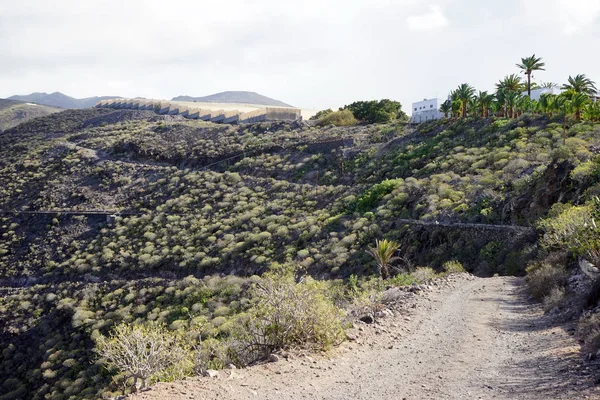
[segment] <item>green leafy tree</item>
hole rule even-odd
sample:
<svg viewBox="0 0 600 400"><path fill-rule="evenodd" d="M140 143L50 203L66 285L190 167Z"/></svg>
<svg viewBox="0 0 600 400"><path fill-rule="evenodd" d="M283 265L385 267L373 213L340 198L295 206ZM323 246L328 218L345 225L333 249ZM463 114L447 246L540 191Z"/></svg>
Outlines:
<svg viewBox="0 0 600 400"><path fill-rule="evenodd" d="M376 244L375 247L369 247L368 253L373 256L377 263L378 270L382 278L386 279L390 277L389 267L392 262L399 258L394 255L400 246L397 242L385 240L376 240Z"/></svg>
<svg viewBox="0 0 600 400"><path fill-rule="evenodd" d="M536 57L535 54L531 56L521 59L521 63L516 64L518 68L519 68L524 72L527 77L527 89L528 97L531 98L531 76L533 71L544 70L545 63L543 62L541 57Z"/></svg>
<svg viewBox="0 0 600 400"><path fill-rule="evenodd" d="M350 110L359 121L370 123L388 123L397 120L405 121L408 119L406 115L402 110L399 102L386 99L375 101L359 101L343 107L342 109Z"/></svg>

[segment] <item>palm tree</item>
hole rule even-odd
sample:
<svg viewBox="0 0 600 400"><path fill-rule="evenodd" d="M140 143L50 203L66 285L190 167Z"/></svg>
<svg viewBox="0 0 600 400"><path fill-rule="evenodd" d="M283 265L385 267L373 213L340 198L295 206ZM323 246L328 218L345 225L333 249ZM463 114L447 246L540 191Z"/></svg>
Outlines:
<svg viewBox="0 0 600 400"><path fill-rule="evenodd" d="M586 120L593 122L600 121L600 102L589 102L585 107L583 111L583 118Z"/></svg>
<svg viewBox="0 0 600 400"><path fill-rule="evenodd" d="M578 93L583 93L591 96L596 94L597 89L594 82L587 78L585 74L579 74L574 77L569 76L568 83L563 85L561 89Z"/></svg>
<svg viewBox="0 0 600 400"><path fill-rule="evenodd" d="M517 100L516 109L517 107L517 116L519 116L527 112L530 112L533 106L533 103L529 96L519 96Z"/></svg>
<svg viewBox="0 0 600 400"><path fill-rule="evenodd" d="M567 117L571 111L572 108L571 101L568 94L564 93L555 97L554 104L554 108L559 114L563 116L563 144L566 145L566 133Z"/></svg>
<svg viewBox="0 0 600 400"><path fill-rule="evenodd" d="M580 122L582 111L585 107L590 101L588 95L581 93L574 93L571 97L571 105L572 111L575 115L576 120Z"/></svg>
<svg viewBox="0 0 600 400"><path fill-rule="evenodd" d="M452 110L452 102L449 100L445 100L440 106L439 111L443 113L445 118L448 118L449 115Z"/></svg>
<svg viewBox="0 0 600 400"><path fill-rule="evenodd" d="M552 82L541 82L540 86L541 88L552 89L557 88L560 86L556 83Z"/></svg>
<svg viewBox="0 0 600 400"><path fill-rule="evenodd" d="M467 106L469 102L475 93L475 89L467 83L463 83L456 89L454 93L461 104L461 115L464 119L467 114Z"/></svg>
<svg viewBox="0 0 600 400"><path fill-rule="evenodd" d="M476 95L475 100L482 117L487 118L489 117L490 110L495 97L493 94L490 94L486 91L479 91L478 95Z"/></svg>
<svg viewBox="0 0 600 400"><path fill-rule="evenodd" d="M507 91L522 92L524 88L524 85L520 77L516 74L512 74L507 76L502 80L495 84L498 91L501 90Z"/></svg>
<svg viewBox="0 0 600 400"><path fill-rule="evenodd" d="M543 62L541 57L536 57L535 54L530 57L522 58L520 64L515 65L522 70L527 76L527 87L528 97L531 98L531 75L533 71L544 70L545 63Z"/></svg>
<svg viewBox="0 0 600 400"><path fill-rule="evenodd" d="M557 96L552 94L546 93L545 93L540 96L539 102L540 110L544 113L548 114L551 118L553 116L555 101L555 100Z"/></svg>
<svg viewBox="0 0 600 400"><path fill-rule="evenodd" d="M518 92L511 91L505 94L505 101L506 105L505 106L507 109L509 118L513 118L517 115L515 115L515 110L517 106L519 100L521 96Z"/></svg>
<svg viewBox="0 0 600 400"><path fill-rule="evenodd" d="M385 239L383 240L376 240L376 247L369 247L368 253L374 257L376 261L378 266L378 270L383 279L387 279L390 275L389 271L389 267L390 263L399 257L394 257L394 253L398 250L400 246L398 243Z"/></svg>

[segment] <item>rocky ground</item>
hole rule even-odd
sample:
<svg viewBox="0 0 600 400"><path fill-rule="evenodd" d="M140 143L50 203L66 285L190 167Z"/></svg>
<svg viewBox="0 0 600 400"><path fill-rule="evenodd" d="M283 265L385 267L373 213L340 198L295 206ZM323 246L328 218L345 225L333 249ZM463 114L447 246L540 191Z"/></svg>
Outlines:
<svg viewBox="0 0 600 400"><path fill-rule="evenodd" d="M594 383L600 375L597 365L584 360L571 326L557 326L527 297L522 278L500 277L484 279L466 275L456 275L416 293L397 290L386 294L391 301L388 315L370 324L358 322L349 333L350 340L334 352L319 355L283 354L273 358L271 362L249 368L220 371L216 378L200 377L179 382L158 384L148 391L130 396L135 400L186 399L484 399L600 399L600 387Z"/></svg>

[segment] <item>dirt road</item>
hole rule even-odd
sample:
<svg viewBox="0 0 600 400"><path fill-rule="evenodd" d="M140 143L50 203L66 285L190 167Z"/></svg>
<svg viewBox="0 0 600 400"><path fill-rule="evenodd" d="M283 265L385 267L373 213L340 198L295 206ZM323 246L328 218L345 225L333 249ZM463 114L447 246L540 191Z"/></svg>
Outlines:
<svg viewBox="0 0 600 400"><path fill-rule="evenodd" d="M356 328L357 338L345 344L336 353L323 356L299 356L242 370L221 371L219 378L194 378L180 382L159 384L150 391L131 397L140 399L411 399L600 399L600 388L594 385L596 372L590 371L579 355L579 344L563 327L552 327L537 306L528 301L521 279L501 277L485 279L460 275L450 278L449 282L403 299L402 305L393 309L393 315L370 325L361 325Z"/></svg>

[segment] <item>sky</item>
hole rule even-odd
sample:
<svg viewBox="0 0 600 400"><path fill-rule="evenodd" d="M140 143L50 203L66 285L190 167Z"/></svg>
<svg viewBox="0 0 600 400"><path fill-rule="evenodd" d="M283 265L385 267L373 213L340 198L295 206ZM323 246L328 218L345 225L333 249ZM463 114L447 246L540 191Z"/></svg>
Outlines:
<svg viewBox="0 0 600 400"><path fill-rule="evenodd" d="M315 109L336 108L355 101L387 98L400 101L408 114L412 102L435 97L445 98L452 89L465 81L479 90L493 90L495 83L507 74L520 72L515 65L521 58L535 54L546 62L546 71L536 72L533 80L563 84L570 75L582 73L600 83L600 0L305 0L299 1L277 0L162 0L0 0L0 98L35 92L61 92L77 98L105 95L167 99L180 95L201 96L228 90L254 91L299 107Z"/></svg>

